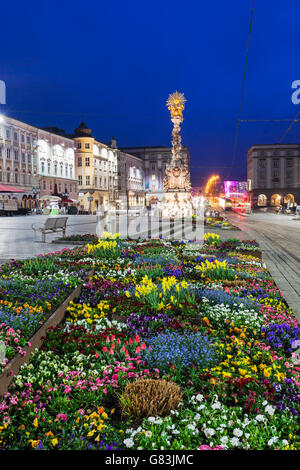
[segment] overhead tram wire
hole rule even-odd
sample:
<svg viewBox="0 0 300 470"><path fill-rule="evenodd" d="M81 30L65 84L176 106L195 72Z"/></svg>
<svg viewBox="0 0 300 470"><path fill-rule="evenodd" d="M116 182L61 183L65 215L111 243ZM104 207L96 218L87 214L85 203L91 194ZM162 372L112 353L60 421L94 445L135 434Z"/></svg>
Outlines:
<svg viewBox="0 0 300 470"><path fill-rule="evenodd" d="M297 119L300 114L300 109L295 116L291 123L283 135L279 142L281 144L287 135L293 127L299 120L300 119Z"/></svg>
<svg viewBox="0 0 300 470"><path fill-rule="evenodd" d="M246 53L244 71L243 76L241 92L240 102L237 121L236 128L234 143L233 156L232 160L231 169L229 172L228 179L230 179L230 176L235 162L237 150L238 137L239 133L240 120L242 107L243 102L244 90L246 75L248 61L249 49L251 35L252 29L252 24L254 8L255 4L255 0L253 0L250 18L249 29Z"/></svg>

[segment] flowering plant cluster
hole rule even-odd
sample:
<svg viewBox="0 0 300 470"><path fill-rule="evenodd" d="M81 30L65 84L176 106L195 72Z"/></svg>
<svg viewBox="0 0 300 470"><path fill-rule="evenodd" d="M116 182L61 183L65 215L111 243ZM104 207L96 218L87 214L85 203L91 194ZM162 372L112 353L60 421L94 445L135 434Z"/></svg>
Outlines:
<svg viewBox="0 0 300 470"><path fill-rule="evenodd" d="M62 323L48 330L40 350L36 350L14 378L8 392L0 400L0 449L66 450L140 450L288 450L299 449L299 359L297 353L300 339L299 323L259 257L247 254L260 253L257 243L234 239L223 241L215 234L206 234L202 247L193 243L162 240L123 240L106 233L95 244L70 250L65 249L27 262L12 261L0 267L0 339L6 346L6 359L3 365L17 353L24 355L31 334L66 297L75 285L82 284L81 293L69 304ZM144 407L134 410L134 404L150 399L153 385L167 382L171 390L177 390L179 399L174 401L166 414L158 411L152 416L139 413ZM136 397L128 407L122 407L126 390ZM157 387L163 404L173 402ZM92 267L95 274L85 277Z"/></svg>

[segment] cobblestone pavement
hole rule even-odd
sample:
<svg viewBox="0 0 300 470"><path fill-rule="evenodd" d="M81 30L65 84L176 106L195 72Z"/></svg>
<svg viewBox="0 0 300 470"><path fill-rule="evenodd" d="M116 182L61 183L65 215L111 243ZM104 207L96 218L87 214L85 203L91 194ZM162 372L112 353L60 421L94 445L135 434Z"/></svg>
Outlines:
<svg viewBox="0 0 300 470"><path fill-rule="evenodd" d="M247 217L241 216L230 212L226 212L226 216L228 220L240 228L241 232L226 232L222 231L222 238L229 238L233 237L258 241L261 247L263 255L263 259L267 266L274 280L281 290L289 305L300 320L300 220L295 220L295 216L281 214L261 213L253 214Z"/></svg>

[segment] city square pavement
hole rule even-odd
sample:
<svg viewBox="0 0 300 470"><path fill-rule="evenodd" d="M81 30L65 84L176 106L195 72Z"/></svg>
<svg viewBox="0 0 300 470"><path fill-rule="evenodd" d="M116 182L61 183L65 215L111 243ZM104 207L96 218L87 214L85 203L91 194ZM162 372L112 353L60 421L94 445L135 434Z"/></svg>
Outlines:
<svg viewBox="0 0 300 470"><path fill-rule="evenodd" d="M0 263L11 259L22 259L62 249L64 245L52 243L52 241L62 237L62 232L46 234L46 243L42 243L42 238L41 233L35 233L32 229L32 224L38 227L43 226L45 221L50 216L42 215L35 215L31 216L0 217ZM96 216L80 215L68 215L66 236L79 233L96 233ZM71 248L76 245L65 245L69 248Z"/></svg>

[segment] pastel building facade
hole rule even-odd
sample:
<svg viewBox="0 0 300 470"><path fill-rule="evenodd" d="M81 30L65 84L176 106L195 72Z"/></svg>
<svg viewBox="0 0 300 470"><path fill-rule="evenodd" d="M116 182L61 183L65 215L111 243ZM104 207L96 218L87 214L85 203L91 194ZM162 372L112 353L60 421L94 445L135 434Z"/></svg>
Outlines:
<svg viewBox="0 0 300 470"><path fill-rule="evenodd" d="M115 207L118 196L118 152L114 145L110 146L95 139L92 135L92 130L87 127L83 121L75 131L73 137L75 144L75 170L78 183L78 199L81 213L95 213L103 207L107 209Z"/></svg>

